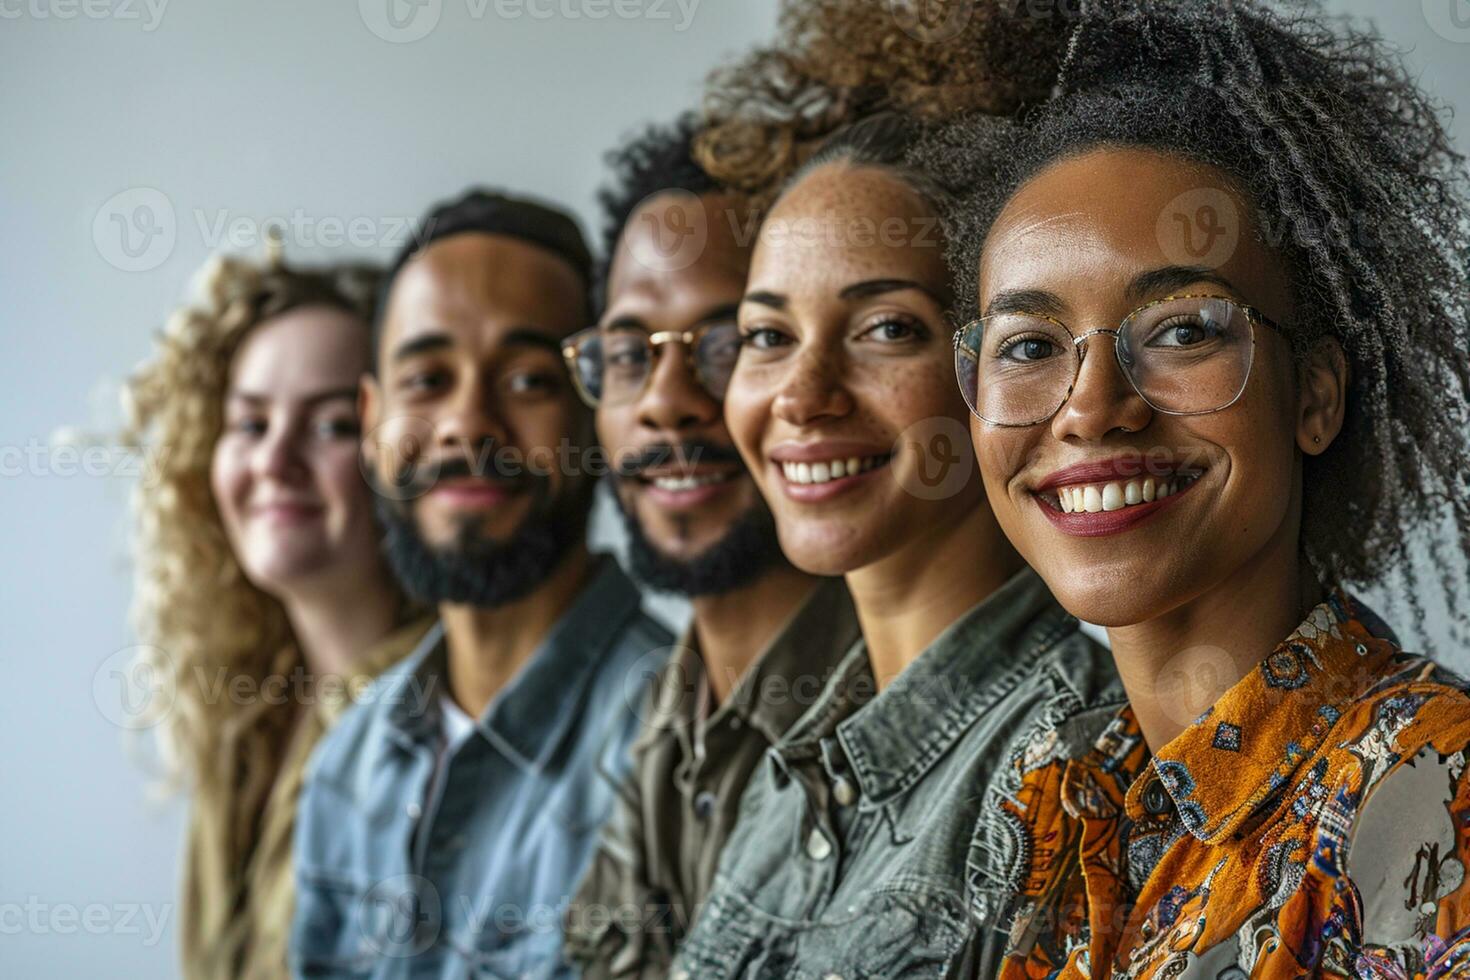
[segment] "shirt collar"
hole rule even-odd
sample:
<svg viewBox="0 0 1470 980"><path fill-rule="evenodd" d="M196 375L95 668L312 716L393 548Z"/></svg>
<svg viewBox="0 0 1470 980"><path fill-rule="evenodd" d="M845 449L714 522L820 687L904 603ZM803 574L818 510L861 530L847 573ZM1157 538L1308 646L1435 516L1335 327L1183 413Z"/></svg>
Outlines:
<svg viewBox="0 0 1470 980"><path fill-rule="evenodd" d="M1386 673L1398 650L1374 615L1340 590L1313 609L1302 624L1190 726L1155 753L1150 767L1171 797L1184 826L1199 840L1215 844L1233 834L1284 786L1291 784L1301 766L1313 757L1345 709ZM1130 818L1139 819L1144 812L1142 797L1147 778L1131 784L1125 801Z"/></svg>
<svg viewBox="0 0 1470 980"><path fill-rule="evenodd" d="M865 805L878 805L911 787L959 740L981 714L1011 690L1019 678L1035 668L1035 663L1062 636L1076 628L1076 621L1059 607L1039 577L1026 568L954 622L860 711L837 725L837 736L857 778ZM926 737L913 737L921 729Z"/></svg>
<svg viewBox="0 0 1470 980"><path fill-rule="evenodd" d="M477 728L494 747L525 772L539 771L546 766L578 718L585 693L603 659L604 652L620 634L623 622L638 612L642 600L639 591L611 557L600 556L589 583L566 610L512 680L494 696L477 722ZM441 620L416 651L410 673L426 685L443 674L447 661ZM390 720L412 738L438 737L438 708L436 699L427 699L431 707L415 718L403 699L390 713Z"/></svg>

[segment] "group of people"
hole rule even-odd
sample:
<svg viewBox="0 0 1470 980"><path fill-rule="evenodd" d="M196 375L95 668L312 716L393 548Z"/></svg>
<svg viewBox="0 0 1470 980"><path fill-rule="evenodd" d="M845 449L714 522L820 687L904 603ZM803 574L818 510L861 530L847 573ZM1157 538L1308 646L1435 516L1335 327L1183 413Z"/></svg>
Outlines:
<svg viewBox="0 0 1470 980"><path fill-rule="evenodd" d="M185 972L191 977L804 978L1470 976L1470 685L1412 652L1352 590L1376 586L1412 624L1443 605L1462 639L1470 510L1470 200L1439 111L1379 37L1306 7L1259 0L1093 0L1077 5L954 0L961 30L926 35L885 4L786 0L775 39L710 76L701 106L611 152L597 252L562 208L503 190L474 189L433 208L387 270L220 259L130 386L134 436L167 444L161 482L140 489L138 625L176 691L162 732L193 803L183 904ZM625 562L588 550L588 517L602 483L627 527ZM293 699L225 698L200 678L295 678ZM687 597L692 619L677 639L644 608L644 589Z"/></svg>

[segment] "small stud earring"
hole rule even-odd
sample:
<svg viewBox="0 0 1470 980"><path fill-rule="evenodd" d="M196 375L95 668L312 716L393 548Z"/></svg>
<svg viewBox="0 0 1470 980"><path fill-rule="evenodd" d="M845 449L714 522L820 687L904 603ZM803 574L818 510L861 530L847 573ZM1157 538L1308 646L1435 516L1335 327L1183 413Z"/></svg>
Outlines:
<svg viewBox="0 0 1470 980"><path fill-rule="evenodd" d="M1320 444L1321 440L1320 436L1313 436L1313 440L1312 440L1314 444Z"/></svg>

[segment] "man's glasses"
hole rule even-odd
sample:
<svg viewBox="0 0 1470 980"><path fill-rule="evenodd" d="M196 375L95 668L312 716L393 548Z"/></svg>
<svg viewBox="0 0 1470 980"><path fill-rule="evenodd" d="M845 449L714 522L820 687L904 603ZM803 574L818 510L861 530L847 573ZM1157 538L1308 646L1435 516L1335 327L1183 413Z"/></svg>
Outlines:
<svg viewBox="0 0 1470 980"><path fill-rule="evenodd" d="M579 393L589 406L626 404L637 399L644 391L653 372L661 346L676 343L684 345L688 364L704 388L717 400L723 400L741 348L741 339L735 322L722 320L702 324L689 331L664 331L651 334L632 327L606 329L592 326L564 340L562 352Z"/></svg>
<svg viewBox="0 0 1470 980"><path fill-rule="evenodd" d="M1173 415L1209 414L1230 407L1242 395L1252 367L1257 323L1282 333L1281 328L1255 309L1218 296L1172 296L1148 304L1130 314L1116 330L1096 329L1077 335L1059 321L1047 316L1021 313L1002 313L976 319L954 334L956 376L972 414L997 426L1026 426L1049 420L1071 396L1090 337L1112 336L1117 363L1134 390L1156 412Z"/></svg>

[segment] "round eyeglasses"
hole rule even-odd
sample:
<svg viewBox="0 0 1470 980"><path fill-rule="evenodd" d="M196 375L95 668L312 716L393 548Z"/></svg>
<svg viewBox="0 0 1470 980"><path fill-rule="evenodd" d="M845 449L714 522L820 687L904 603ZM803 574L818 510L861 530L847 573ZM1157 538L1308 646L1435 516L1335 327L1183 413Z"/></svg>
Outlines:
<svg viewBox="0 0 1470 980"><path fill-rule="evenodd" d="M675 343L685 346L687 362L702 386L717 400L723 400L741 348L741 339L735 322L722 320L701 324L689 331L664 331L652 333L633 327L605 329L595 326L581 331L563 342L562 352L579 393L589 406L628 404L641 396L652 375L660 347Z"/></svg>
<svg viewBox="0 0 1470 980"><path fill-rule="evenodd" d="M1281 328L1254 308L1217 296L1183 295L1156 300L1134 311L1115 329L1093 329L1078 336L1057 319L1037 314L1001 313L979 318L954 333L955 366L958 384L973 415L996 426L1026 426L1050 420L1072 394L1090 337L1112 336L1117 365L1138 395L1156 412L1173 415L1209 414L1230 407L1242 395L1252 367L1257 323L1282 333Z"/></svg>

